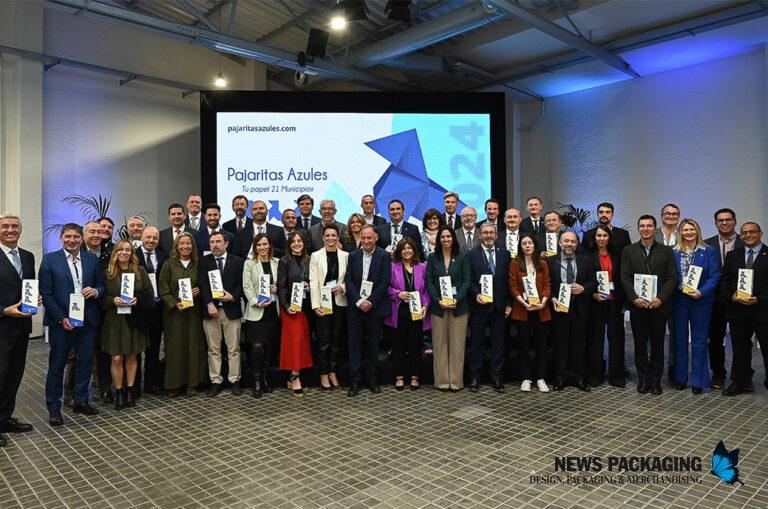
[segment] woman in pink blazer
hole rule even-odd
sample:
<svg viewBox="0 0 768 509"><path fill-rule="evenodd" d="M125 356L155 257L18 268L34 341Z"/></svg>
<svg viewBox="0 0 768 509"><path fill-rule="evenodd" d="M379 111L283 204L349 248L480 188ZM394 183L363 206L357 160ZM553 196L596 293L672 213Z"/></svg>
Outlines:
<svg viewBox="0 0 768 509"><path fill-rule="evenodd" d="M418 249L414 240L405 236L398 243L393 254L393 261L391 267L392 274L389 290L392 312L385 319L385 324L394 329L391 335L393 342L392 352L395 376L395 390L402 391L405 387L405 374L410 375L410 386L413 391L420 388L420 370L423 336L431 327L427 312L430 300L426 287L426 264L419 260ZM413 292L418 292L421 302L419 319L414 320L410 308L410 302Z"/></svg>

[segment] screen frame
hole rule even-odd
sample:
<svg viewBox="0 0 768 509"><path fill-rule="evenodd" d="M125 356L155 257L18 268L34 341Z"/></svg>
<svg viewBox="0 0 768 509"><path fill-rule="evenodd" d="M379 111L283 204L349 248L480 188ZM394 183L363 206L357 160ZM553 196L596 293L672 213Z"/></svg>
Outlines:
<svg viewBox="0 0 768 509"><path fill-rule="evenodd" d="M465 113L488 114L490 118L490 162L491 194L486 199L493 197L502 203L501 211L506 209L507 195L505 94L500 92L462 93L440 92L301 92L279 91L200 91L201 194L204 203L218 203L216 163L217 159L217 143L216 114L222 112L370 113L444 113L448 114ZM484 211L478 211L478 216L485 217ZM313 197L317 200L325 197Z"/></svg>

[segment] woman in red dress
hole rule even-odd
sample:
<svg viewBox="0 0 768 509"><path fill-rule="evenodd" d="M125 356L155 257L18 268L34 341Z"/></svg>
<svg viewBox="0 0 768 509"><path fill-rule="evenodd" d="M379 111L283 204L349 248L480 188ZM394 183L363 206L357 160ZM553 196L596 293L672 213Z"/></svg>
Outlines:
<svg viewBox="0 0 768 509"><path fill-rule="evenodd" d="M293 395L299 397L303 397L303 390L299 376L301 369L312 367L312 355L308 321L307 316L311 311L309 297L309 256L307 246L307 241L302 232L294 231L288 237L289 251L279 260L277 274L278 302L285 308L285 313L281 314L282 324L280 359L279 369L291 371L288 387L292 389ZM294 283L302 283L301 293L302 299L301 310L291 306Z"/></svg>

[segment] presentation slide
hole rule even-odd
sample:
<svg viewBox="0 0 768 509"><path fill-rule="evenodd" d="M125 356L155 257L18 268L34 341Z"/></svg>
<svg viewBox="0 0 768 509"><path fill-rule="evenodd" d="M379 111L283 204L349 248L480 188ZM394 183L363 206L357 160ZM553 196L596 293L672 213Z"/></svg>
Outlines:
<svg viewBox="0 0 768 509"><path fill-rule="evenodd" d="M360 201L364 194L374 194L378 213L388 219L387 205L394 197L403 201L409 221L419 224L425 211L430 208L442 209L442 196L449 190L459 193L461 199L460 208L467 205L475 206L483 218L484 202L491 194L490 139L490 114L423 113L217 112L216 117L216 181L218 202L222 205L222 220L232 219L231 199L238 194L267 203L269 221L279 224L282 210L297 208L296 198L305 193L315 198L315 215L319 215L319 201L326 198L335 200L338 212L335 219L345 223L352 212L361 212Z"/></svg>

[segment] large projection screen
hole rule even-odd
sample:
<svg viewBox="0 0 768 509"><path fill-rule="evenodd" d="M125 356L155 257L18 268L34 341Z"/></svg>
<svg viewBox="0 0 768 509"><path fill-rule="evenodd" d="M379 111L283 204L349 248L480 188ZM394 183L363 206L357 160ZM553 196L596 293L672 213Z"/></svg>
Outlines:
<svg viewBox="0 0 768 509"><path fill-rule="evenodd" d="M330 198L336 202L337 220L345 222L351 213L360 211L360 198L366 194L374 194L378 212L386 218L387 203L395 197L403 201L409 221L419 223L427 208L442 209L442 196L449 190L459 193L462 206L475 206L481 218L485 200L492 196L505 202L504 94L283 93L279 92L205 92L201 99L203 199L221 204L223 221L232 218L231 201L234 196L245 195L249 201L261 200L267 203L269 221L279 223L284 209L296 209L296 198L305 193L315 198L317 215L320 200Z"/></svg>

